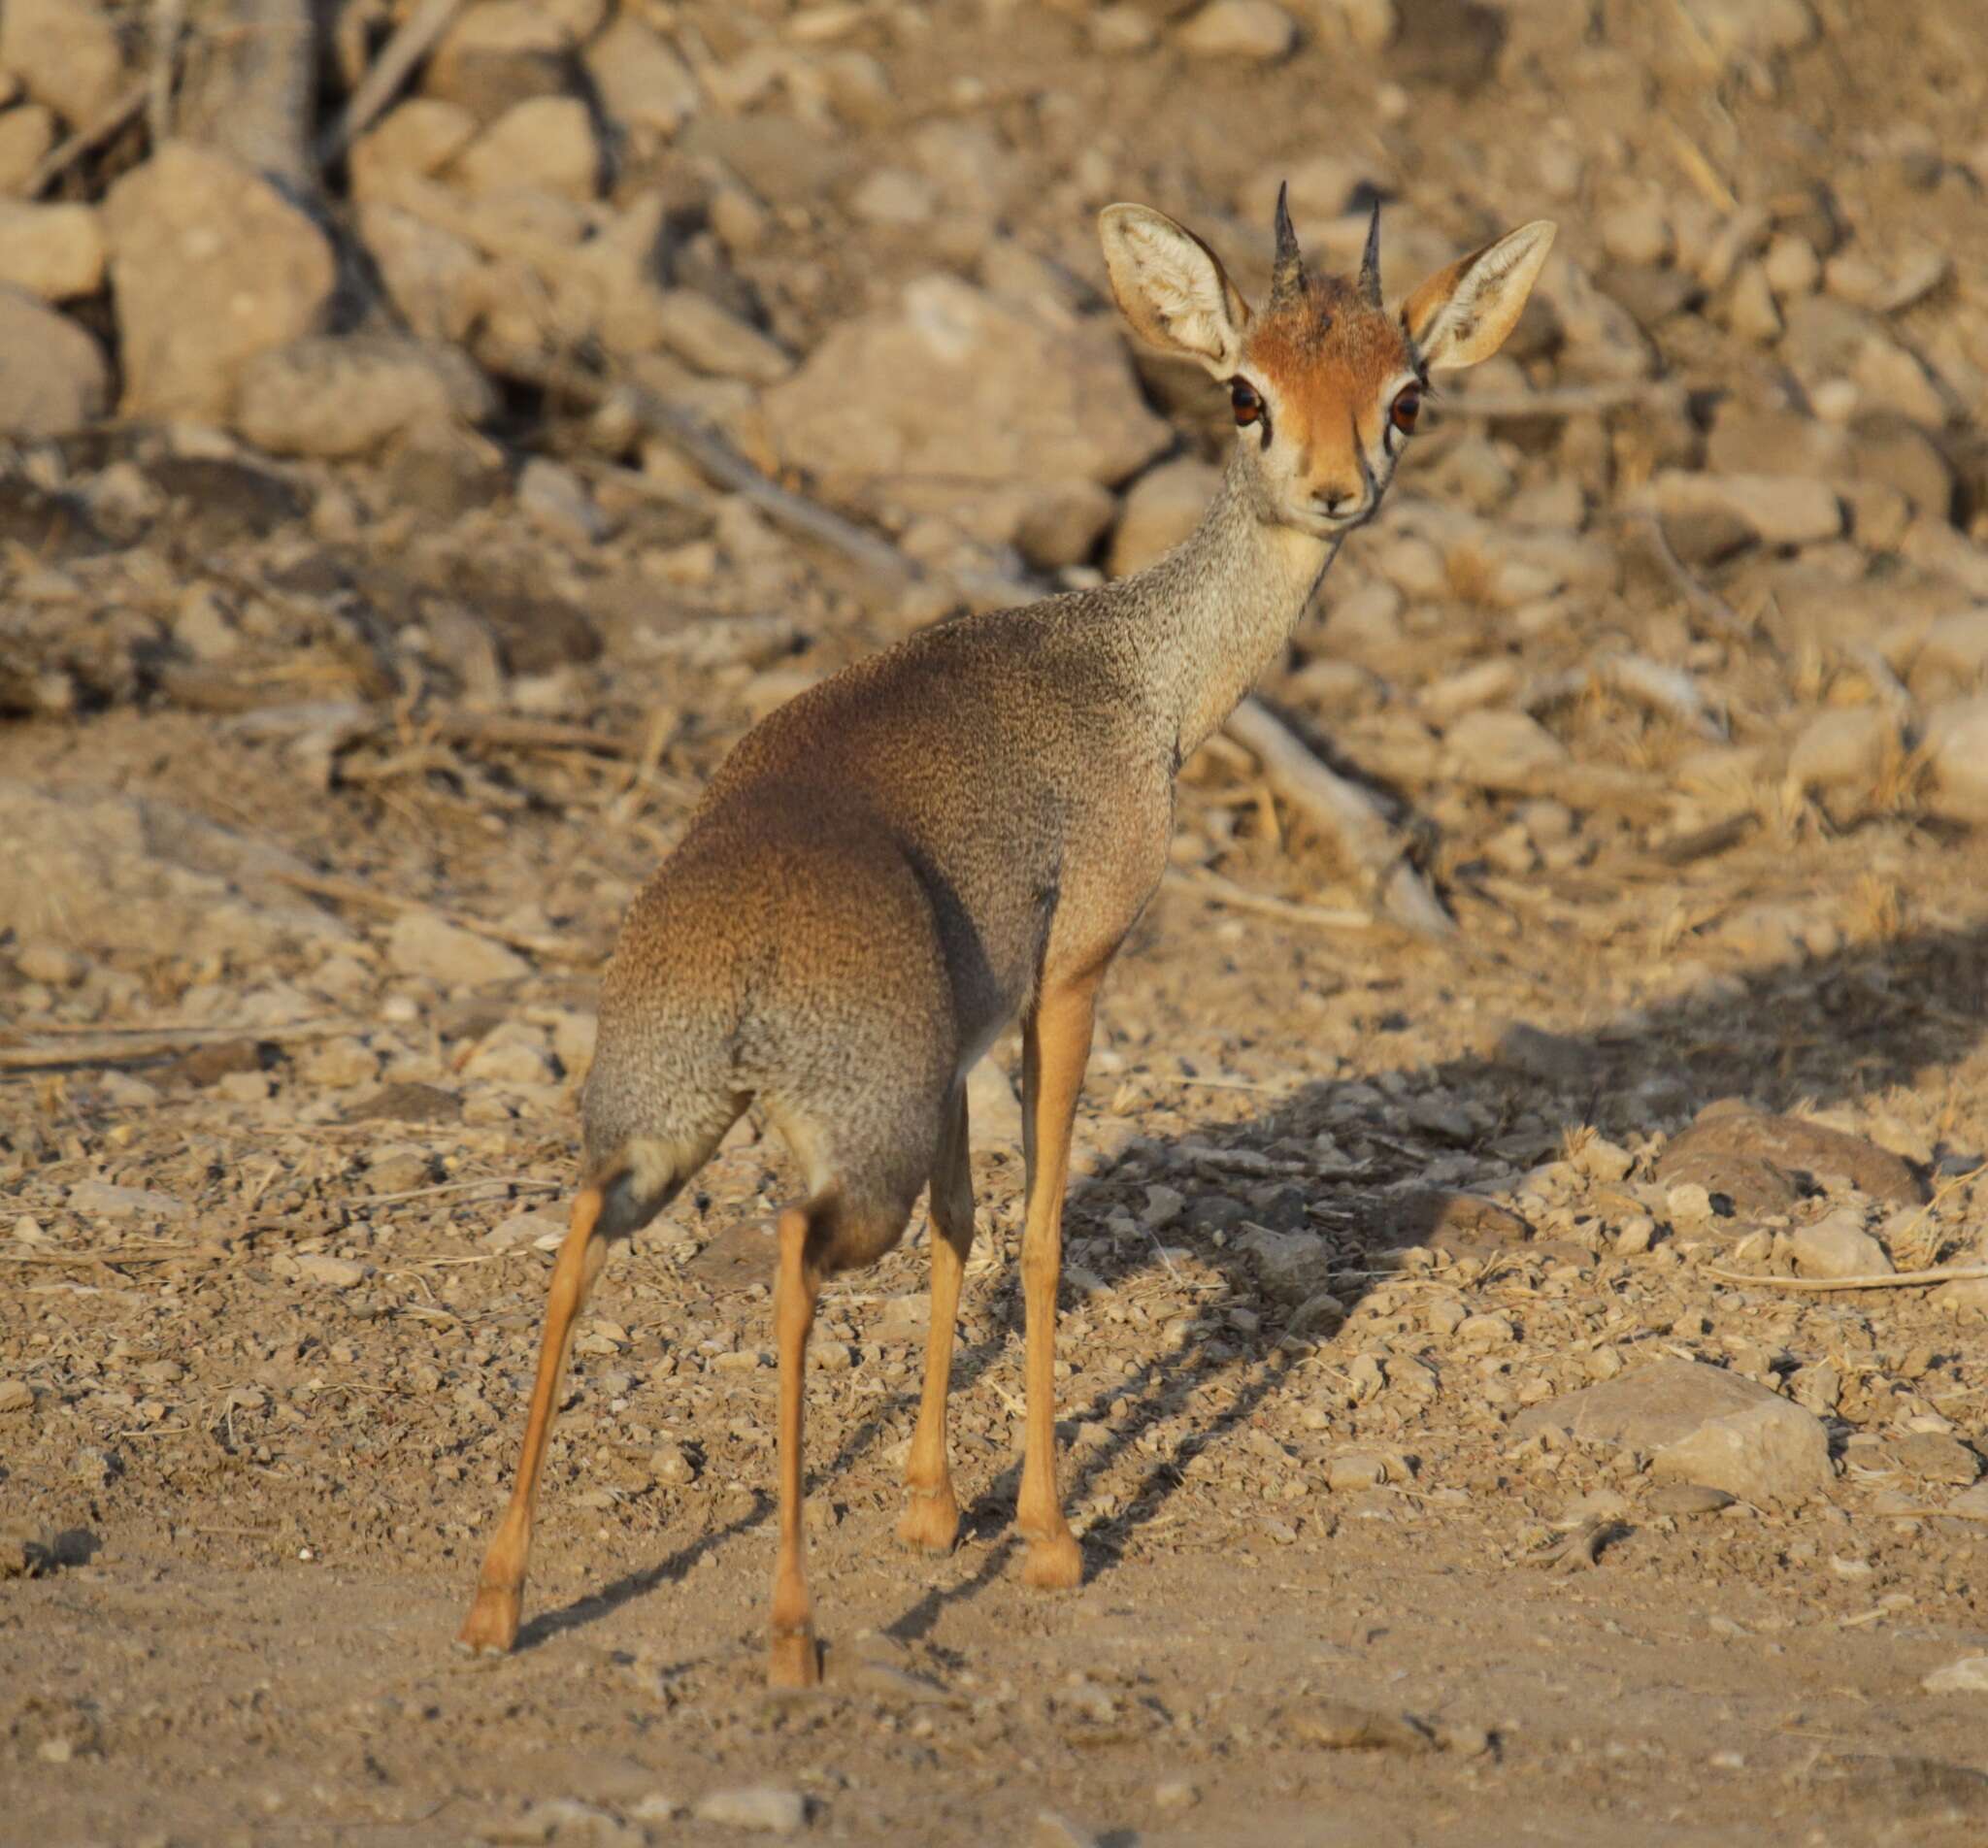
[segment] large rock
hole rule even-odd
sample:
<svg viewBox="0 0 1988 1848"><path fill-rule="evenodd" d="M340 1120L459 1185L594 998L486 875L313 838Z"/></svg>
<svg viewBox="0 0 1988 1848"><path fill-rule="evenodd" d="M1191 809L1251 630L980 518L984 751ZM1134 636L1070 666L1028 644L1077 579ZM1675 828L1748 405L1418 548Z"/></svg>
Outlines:
<svg viewBox="0 0 1988 1848"><path fill-rule="evenodd" d="M243 368L235 403L234 425L247 439L273 453L343 458L367 453L407 429L481 423L496 410L493 390L478 368L458 350L388 335L310 338L256 356Z"/></svg>
<svg viewBox="0 0 1988 1848"><path fill-rule="evenodd" d="M116 31L99 0L8 0L0 13L0 66L15 74L37 100L53 108L77 129L91 124L113 102L122 82L122 60Z"/></svg>
<svg viewBox="0 0 1988 1848"><path fill-rule="evenodd" d="M1115 329L1104 318L1072 316L1050 304L998 298L950 276L931 275L910 283L899 305L851 319L832 331L797 375L767 392L763 406L769 431L783 461L811 473L831 497L854 498L897 476L946 476L963 483L1077 477L1112 486L1167 446L1172 433L1144 407Z"/></svg>
<svg viewBox="0 0 1988 1848"><path fill-rule="evenodd" d="M455 925L429 911L409 911L397 918L389 936L387 953L390 966L400 973L429 978L447 985L496 983L519 977L530 972L524 959L503 945Z"/></svg>
<svg viewBox="0 0 1988 1848"><path fill-rule="evenodd" d="M205 955L227 950L253 957L297 940L344 940L349 933L327 913L300 903L277 875L304 869L280 850L229 831L166 802L107 793L55 796L21 782L0 781L0 921L21 939L50 938L97 953L126 949L151 958L164 949Z"/></svg>
<svg viewBox="0 0 1988 1848"><path fill-rule="evenodd" d="M83 205L34 205L0 202L0 283L51 303L95 293L102 284L105 266L105 242L95 212Z"/></svg>
<svg viewBox="0 0 1988 1848"><path fill-rule="evenodd" d="M1958 822L1988 825L1988 694L1971 699L1954 701L1935 709L1928 718L1922 743L1930 765L1926 808L1936 815Z"/></svg>
<svg viewBox="0 0 1988 1848"><path fill-rule="evenodd" d="M117 181L104 207L124 380L123 410L130 414L218 419L228 409L238 372L248 358L316 331L336 285L336 263L330 243L315 223L255 174L217 153L170 141L148 162Z"/></svg>
<svg viewBox="0 0 1988 1848"><path fill-rule="evenodd" d="M0 288L0 432L18 437L46 437L70 432L103 415L108 408L111 373L94 338L70 320L12 289Z"/></svg>
<svg viewBox="0 0 1988 1848"><path fill-rule="evenodd" d="M1126 495L1112 539L1109 562L1111 577L1124 577L1145 567L1185 539L1196 528L1222 478L1217 467L1185 455L1169 461L1143 475Z"/></svg>
<svg viewBox="0 0 1988 1848"><path fill-rule="evenodd" d="M1895 1204L1919 1204L1925 1197L1923 1187L1907 1162L1866 1138L1800 1118L1714 1105L1668 1145L1656 1168L1655 1178L1667 1188L1694 1182L1730 1199L1735 1212L1743 1219L1785 1212L1806 1193L1837 1183Z"/></svg>
<svg viewBox="0 0 1988 1848"><path fill-rule="evenodd" d="M1524 1411L1513 1421L1513 1434L1523 1437L1550 1428L1583 1440L1614 1444L1649 1455L1651 1473L1659 1479L1702 1484L1751 1502L1790 1502L1826 1488L1833 1479L1827 1434L1813 1414L1740 1375L1695 1362L1665 1359Z"/></svg>
<svg viewBox="0 0 1988 1848"><path fill-rule="evenodd" d="M1857 1207L1845 1206L1789 1232L1784 1244L1801 1276L1824 1278L1839 1278L1892 1273L1895 1267L1880 1243L1863 1229L1863 1215Z"/></svg>

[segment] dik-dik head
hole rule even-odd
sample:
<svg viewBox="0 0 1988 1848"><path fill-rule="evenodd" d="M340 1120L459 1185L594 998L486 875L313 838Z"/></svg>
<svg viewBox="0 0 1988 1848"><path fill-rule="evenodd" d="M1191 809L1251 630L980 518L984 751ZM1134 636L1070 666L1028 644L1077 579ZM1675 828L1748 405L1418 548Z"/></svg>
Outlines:
<svg viewBox="0 0 1988 1848"><path fill-rule="evenodd" d="M1535 220L1432 275L1394 308L1384 307L1379 287L1377 206L1357 280L1308 274L1280 189L1274 274L1264 306L1252 312L1207 245L1175 220L1145 207L1112 204L1101 214L1101 237L1113 293L1133 330L1156 347L1196 361L1228 386L1245 455L1253 460L1267 515L1322 538L1338 537L1375 512L1415 421L1431 372L1473 366L1497 351L1518 319L1553 241L1555 224Z"/></svg>

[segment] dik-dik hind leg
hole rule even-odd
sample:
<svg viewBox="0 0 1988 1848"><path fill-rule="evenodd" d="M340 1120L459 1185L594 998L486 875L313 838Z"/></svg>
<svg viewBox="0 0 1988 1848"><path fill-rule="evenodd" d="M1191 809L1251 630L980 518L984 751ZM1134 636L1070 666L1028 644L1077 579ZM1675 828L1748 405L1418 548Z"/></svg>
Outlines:
<svg viewBox="0 0 1988 1848"><path fill-rule="evenodd" d="M948 1471L946 1414L955 1327L964 1268L975 1235L966 1093L962 1082L949 1102L930 1180L932 1238L931 1319L927 1341L922 1398L907 1468L907 1505L896 1532L905 1544L944 1553L953 1546L958 1527L958 1506Z"/></svg>
<svg viewBox="0 0 1988 1848"><path fill-rule="evenodd" d="M1090 1047L1101 969L1077 980L1043 993L1024 1027L1024 1119L1027 1130L1026 1209L1021 1260L1026 1324L1026 1433L1023 1469L1017 1508L1017 1529L1030 1542L1023 1568L1024 1581L1041 1589L1070 1589L1081 1581L1082 1555L1063 1514L1056 1479L1054 1387L1055 1316L1061 1263L1061 1225L1074 1116Z"/></svg>
<svg viewBox="0 0 1988 1848"><path fill-rule="evenodd" d="M806 1350L823 1276L820 1209L812 1203L808 1207L790 1207L779 1213L778 1268L774 1306L779 1375L778 1440L779 1548L773 1591L768 1684L776 1688L807 1688L818 1683L820 1668L805 1569L803 1528L804 1466L803 1441Z"/></svg>
<svg viewBox="0 0 1988 1848"><path fill-rule="evenodd" d="M560 1248L549 1288L547 1319L517 1476L509 1505L487 1550L472 1607L458 1637L458 1646L473 1653L500 1653L512 1649L518 1632L538 1488L578 1315L605 1261L608 1245L599 1226L605 1203L601 1187L589 1184L575 1200L568 1233Z"/></svg>

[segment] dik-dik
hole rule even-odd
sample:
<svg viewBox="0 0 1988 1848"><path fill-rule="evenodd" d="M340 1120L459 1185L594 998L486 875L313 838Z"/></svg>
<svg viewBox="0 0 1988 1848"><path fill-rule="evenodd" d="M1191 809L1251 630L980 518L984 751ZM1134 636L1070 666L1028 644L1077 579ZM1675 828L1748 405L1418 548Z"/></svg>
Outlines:
<svg viewBox="0 0 1988 1848"><path fill-rule="evenodd" d="M1069 1145L1102 976L1163 877L1178 771L1279 652L1346 535L1375 514L1435 371L1476 364L1497 350L1520 315L1555 233L1534 221L1434 274L1392 310L1379 293L1377 211L1356 280L1309 275L1280 195L1273 280L1261 309L1250 308L1203 241L1159 212L1121 203L1103 211L1100 231L1112 291L1136 334L1161 350L1197 361L1228 387L1238 432L1223 481L1200 525L1176 550L1129 579L933 628L810 689L749 732L717 774L677 848L630 908L603 982L597 1055L584 1090L585 1175L555 1267L516 1486L488 1551L461 1645L504 1651L516 1639L538 1485L576 1318L608 1252L669 1204L750 1104L779 1128L805 1181L805 1196L779 1213L774 1313L778 1359L779 1546L771 1611L770 1683L806 1687L820 1673L803 1558L803 1406L806 1347L823 1280L889 1252L927 1187L932 1224L932 1319L899 1537L918 1548L949 1549L959 1514L947 1462L946 1401L957 1304L974 1228L965 1081L975 1064L1017 1016L1024 1034L1026 1432L1016 1517L1029 1586L1074 1588L1084 1564L1060 1503L1055 1454L1052 1350Z"/></svg>

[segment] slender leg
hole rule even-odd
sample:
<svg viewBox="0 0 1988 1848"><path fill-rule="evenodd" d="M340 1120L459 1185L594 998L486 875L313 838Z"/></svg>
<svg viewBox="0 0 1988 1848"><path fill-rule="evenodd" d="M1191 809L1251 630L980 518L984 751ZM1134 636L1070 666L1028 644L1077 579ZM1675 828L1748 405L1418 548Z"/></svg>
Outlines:
<svg viewBox="0 0 1988 1848"><path fill-rule="evenodd" d="M569 1231L561 1246L549 1287L547 1314L517 1475L510 1503L486 1552L472 1608L457 1639L459 1647L474 1653L504 1652L513 1648L518 1628L539 1482L579 1312L606 1259L607 1243L595 1234L604 1202L599 1187L588 1186L575 1199Z"/></svg>
<svg viewBox="0 0 1988 1848"><path fill-rule="evenodd" d="M921 1402L907 1469L907 1505L898 1528L899 1538L906 1544L942 1552L951 1549L956 1535L959 1510L950 1479L947 1453L946 1412L955 1326L964 1268L975 1234L966 1095L962 1084L949 1105L929 1186L933 1228L931 1314Z"/></svg>
<svg viewBox="0 0 1988 1848"><path fill-rule="evenodd" d="M807 1688L818 1683L820 1670L805 1570L803 1544L804 1458L803 1438L806 1350L822 1278L818 1256L809 1250L816 1207L783 1209L779 1217L779 1252L774 1309L779 1371L779 1551L773 1592L768 1685L775 1688Z"/></svg>
<svg viewBox="0 0 1988 1848"><path fill-rule="evenodd" d="M1100 971L1041 996L1024 1029L1024 1119L1033 1132L1026 1180L1027 1199L1021 1261L1026 1321L1026 1437L1016 1527L1031 1542L1022 1569L1025 1582L1042 1589L1069 1589L1081 1582L1081 1552L1064 1518L1056 1482L1053 1374L1056 1304L1061 1259L1061 1224L1073 1120L1089 1051Z"/></svg>

